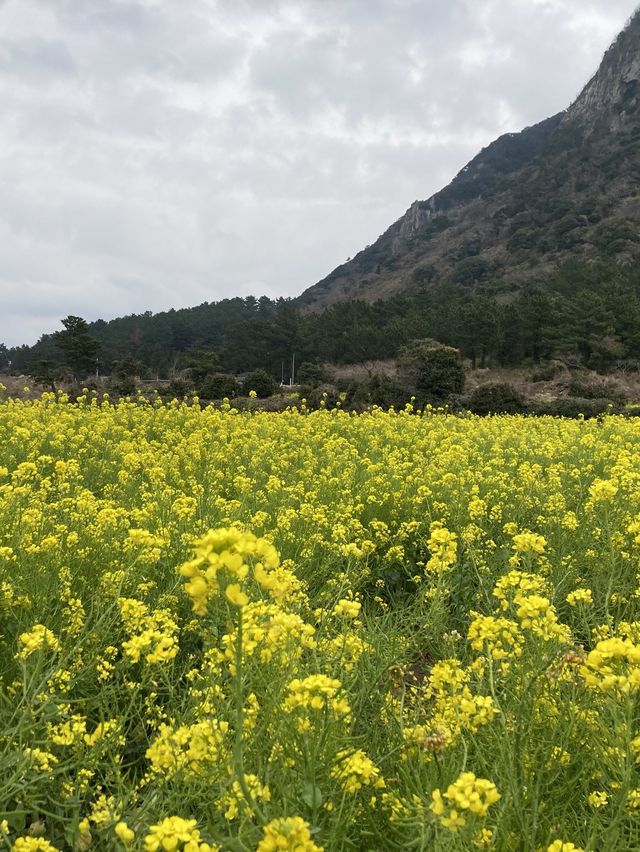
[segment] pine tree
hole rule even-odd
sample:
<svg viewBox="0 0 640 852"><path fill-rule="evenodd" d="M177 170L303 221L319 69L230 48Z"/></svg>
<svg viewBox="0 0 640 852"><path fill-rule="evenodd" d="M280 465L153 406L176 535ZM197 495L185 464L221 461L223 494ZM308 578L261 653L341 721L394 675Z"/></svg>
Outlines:
<svg viewBox="0 0 640 852"><path fill-rule="evenodd" d="M90 334L88 325L84 319L80 317L70 315L61 321L64 327L64 331L58 331L53 335L56 346L62 351L66 365L70 368L75 378L79 380L94 370L97 364L97 355L101 344Z"/></svg>

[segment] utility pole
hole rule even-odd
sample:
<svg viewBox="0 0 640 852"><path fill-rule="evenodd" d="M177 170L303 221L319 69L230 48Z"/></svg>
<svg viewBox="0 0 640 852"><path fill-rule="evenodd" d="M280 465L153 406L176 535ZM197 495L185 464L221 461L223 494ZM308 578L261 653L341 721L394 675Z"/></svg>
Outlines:
<svg viewBox="0 0 640 852"><path fill-rule="evenodd" d="M292 366L291 383L292 387L295 383L295 353L293 353L292 358Z"/></svg>

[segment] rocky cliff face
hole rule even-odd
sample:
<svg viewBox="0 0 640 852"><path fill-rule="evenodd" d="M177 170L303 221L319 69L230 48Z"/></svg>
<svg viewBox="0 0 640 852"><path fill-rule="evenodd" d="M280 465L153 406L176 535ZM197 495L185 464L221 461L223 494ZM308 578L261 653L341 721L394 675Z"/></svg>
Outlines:
<svg viewBox="0 0 640 852"><path fill-rule="evenodd" d="M524 285L530 280L549 274L556 265L572 257L587 258L615 254L621 262L640 251L640 9L604 56L600 68L568 110L518 133L505 134L479 153L448 186L425 201L417 201L376 242L302 294L299 303L312 309L324 307L338 300L354 298L373 300L416 288L434 288L450 281L495 295Z"/></svg>
<svg viewBox="0 0 640 852"><path fill-rule="evenodd" d="M606 53L599 69L568 110L564 122L566 124L577 123L582 125L587 135L597 130L614 133L618 132L628 126L630 122L637 121L640 104L640 12L636 12L629 24Z"/></svg>

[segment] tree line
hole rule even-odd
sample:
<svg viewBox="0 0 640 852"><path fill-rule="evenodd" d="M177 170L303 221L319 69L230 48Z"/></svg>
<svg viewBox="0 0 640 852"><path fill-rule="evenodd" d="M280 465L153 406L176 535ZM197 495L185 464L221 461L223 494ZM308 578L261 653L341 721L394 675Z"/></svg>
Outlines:
<svg viewBox="0 0 640 852"><path fill-rule="evenodd" d="M640 359L640 261L621 265L615 260L592 263L570 262L546 281L496 293L490 282L468 286L453 282L420 288L374 303L358 300L340 302L318 313L303 312L294 300L247 297L226 299L193 307L154 314L150 312L88 323L83 331L91 341L84 364L74 363L73 341L65 338L65 331L43 335L35 345L10 348L0 344L0 370L22 373L70 369L111 375L126 360L135 363L141 376L169 378L204 358L219 372L237 374L262 369L275 378L289 378L292 354L301 362L342 364L393 358L412 340L430 338L457 349L475 366L507 366L562 357L604 372L618 362L633 362Z"/></svg>

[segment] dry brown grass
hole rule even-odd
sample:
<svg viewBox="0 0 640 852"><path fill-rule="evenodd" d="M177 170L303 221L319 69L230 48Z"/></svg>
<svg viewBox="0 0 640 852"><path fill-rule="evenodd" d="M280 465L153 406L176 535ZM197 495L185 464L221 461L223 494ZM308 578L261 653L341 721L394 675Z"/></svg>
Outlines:
<svg viewBox="0 0 640 852"><path fill-rule="evenodd" d="M571 395L570 386L571 382L578 379L585 384L605 384L632 402L640 402L640 373L625 373L616 371L603 376L594 371L585 369L570 369L561 362L557 362L558 371L554 378L547 381L534 381L533 377L539 368L531 366L511 368L467 369L466 376L465 391L469 392L481 385L489 383L504 382L511 384L529 401L536 401L540 402Z"/></svg>

